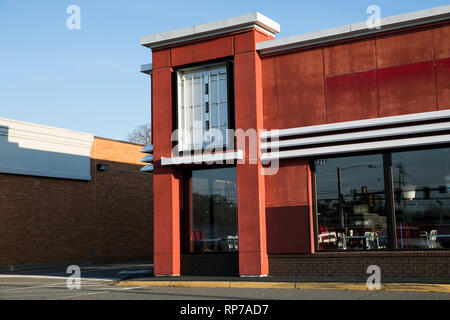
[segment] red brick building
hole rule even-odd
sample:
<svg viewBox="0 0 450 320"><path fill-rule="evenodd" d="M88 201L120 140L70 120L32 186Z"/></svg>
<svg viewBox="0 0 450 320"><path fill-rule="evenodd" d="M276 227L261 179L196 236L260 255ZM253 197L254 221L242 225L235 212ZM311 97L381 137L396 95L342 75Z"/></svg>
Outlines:
<svg viewBox="0 0 450 320"><path fill-rule="evenodd" d="M144 37L141 44L152 49L152 65L142 65L142 72L151 74L154 163L154 189L165 190L154 194L154 259L156 275L203 274L237 274L245 276L285 275L355 277L365 275L368 265L379 265L384 276L437 278L450 276L450 101L450 7L446 6L382 19L380 28L368 29L366 22L275 40L280 25L259 13L255 13ZM235 130L248 133L246 145Z"/></svg>
<svg viewBox="0 0 450 320"><path fill-rule="evenodd" d="M148 261L153 259L153 221L152 174L141 172L142 146L125 142L96 137L89 134L5 119L0 119L0 267L8 267L22 265L73 263L101 263L125 261Z"/></svg>

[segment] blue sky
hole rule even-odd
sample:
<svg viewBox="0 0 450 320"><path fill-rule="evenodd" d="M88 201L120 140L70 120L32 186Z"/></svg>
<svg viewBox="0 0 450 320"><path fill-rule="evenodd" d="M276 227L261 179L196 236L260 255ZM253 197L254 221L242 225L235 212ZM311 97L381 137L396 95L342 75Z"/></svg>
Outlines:
<svg viewBox="0 0 450 320"><path fill-rule="evenodd" d="M231 0L223 1L207 0L176 1L130 0L42 0L38 1L20 0L0 0L0 117L36 123L87 132L104 137L123 140L135 126L150 122L150 77L138 72L140 65L151 62L151 51L139 45L142 36L257 11L280 23L281 31L278 38L367 20L366 8L373 4L380 6L383 17L445 5L448 1L435 0L417 1L413 0L379 1L370 0L322 1L281 0L275 1ZM78 5L81 10L81 30L69 30L66 26L67 15L66 10L69 5Z"/></svg>

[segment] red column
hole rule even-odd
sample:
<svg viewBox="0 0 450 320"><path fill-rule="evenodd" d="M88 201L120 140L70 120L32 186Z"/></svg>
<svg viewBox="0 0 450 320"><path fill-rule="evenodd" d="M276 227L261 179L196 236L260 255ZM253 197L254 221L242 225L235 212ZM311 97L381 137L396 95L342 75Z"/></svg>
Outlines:
<svg viewBox="0 0 450 320"><path fill-rule="evenodd" d="M171 138L172 130L172 68L166 67L168 51L164 54L154 55L154 62L158 66L162 65L163 67L153 70L152 79L152 85L153 132L155 133L153 138L154 150L154 200L154 274L157 276L168 275L180 275L180 269L180 182L179 171L174 168L166 168L160 166L161 157L170 157L172 146Z"/></svg>
<svg viewBox="0 0 450 320"><path fill-rule="evenodd" d="M180 180L177 175L174 169L169 169L161 168L154 171L154 190L157 190L154 194L154 275L158 276L169 275L180 275L180 227L179 188L179 184Z"/></svg>
<svg viewBox="0 0 450 320"><path fill-rule="evenodd" d="M237 164L238 218L239 246L239 272L241 276L263 276L268 275L268 260L266 244L265 195L264 177L261 172L261 163L249 164L248 145L245 154L245 164ZM253 46L248 46L250 50L242 53L236 52L235 59L235 109L236 129L246 130L251 129L260 130L263 126L263 111L262 94L261 61Z"/></svg>

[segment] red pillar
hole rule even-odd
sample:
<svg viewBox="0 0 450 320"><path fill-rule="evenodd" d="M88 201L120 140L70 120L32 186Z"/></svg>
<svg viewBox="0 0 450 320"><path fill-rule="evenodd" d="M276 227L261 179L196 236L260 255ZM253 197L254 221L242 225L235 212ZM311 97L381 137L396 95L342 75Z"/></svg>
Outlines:
<svg viewBox="0 0 450 320"><path fill-rule="evenodd" d="M154 190L165 190L162 192L154 192L154 274L157 276L172 275L180 275L180 227L179 186L180 180L173 168L171 169L160 168L154 172Z"/></svg>
<svg viewBox="0 0 450 320"><path fill-rule="evenodd" d="M172 134L172 69L167 65L170 60L170 50L159 52L154 52L153 60L156 67L153 71L152 76L152 82L153 132L157 133L153 136L154 154L154 198L154 273L156 276L171 275L180 275L180 181L179 170L175 168L166 168L160 166L161 157L170 157L172 148L171 136Z"/></svg>
<svg viewBox="0 0 450 320"><path fill-rule="evenodd" d="M241 276L263 276L268 275L268 260L266 244L265 194L264 178L259 160L256 164L250 164L248 145L245 151L245 164L237 164L238 218L239 246L239 272ZM263 112L261 66L261 60L253 45L248 47L242 52L236 52L235 59L235 110L236 128L245 130L252 129L259 130L263 128ZM256 31L252 31L254 40Z"/></svg>

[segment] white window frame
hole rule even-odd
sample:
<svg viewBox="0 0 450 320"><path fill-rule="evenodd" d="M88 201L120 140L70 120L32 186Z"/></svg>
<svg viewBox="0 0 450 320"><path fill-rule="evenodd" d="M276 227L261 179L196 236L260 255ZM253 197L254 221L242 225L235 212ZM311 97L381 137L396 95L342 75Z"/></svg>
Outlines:
<svg viewBox="0 0 450 320"><path fill-rule="evenodd" d="M229 79L230 75L226 62L190 68L177 70L177 104L178 148L180 152L185 152L208 149L223 148L228 147L231 141L229 134L230 122Z"/></svg>

